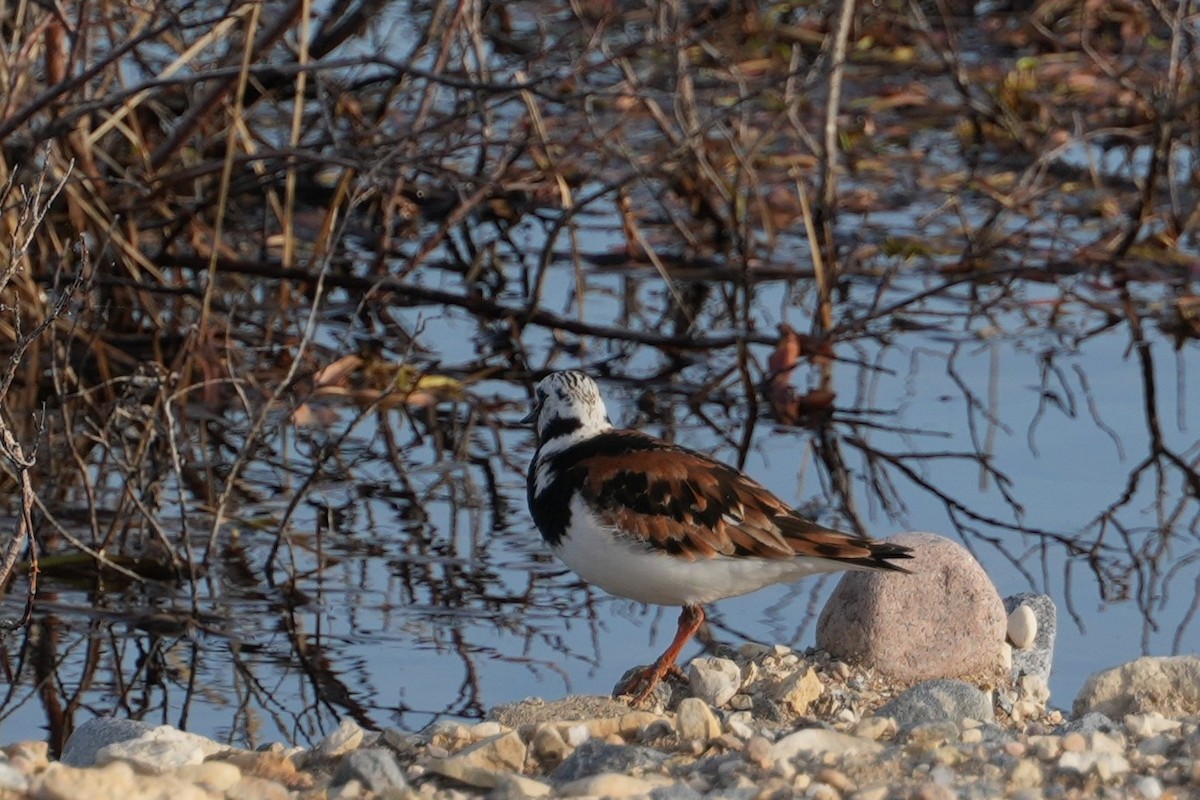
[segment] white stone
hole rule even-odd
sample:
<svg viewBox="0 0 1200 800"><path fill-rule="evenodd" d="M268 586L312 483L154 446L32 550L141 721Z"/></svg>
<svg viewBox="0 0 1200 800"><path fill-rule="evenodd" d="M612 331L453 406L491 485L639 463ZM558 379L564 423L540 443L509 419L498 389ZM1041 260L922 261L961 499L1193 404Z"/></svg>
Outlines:
<svg viewBox="0 0 1200 800"><path fill-rule="evenodd" d="M879 743L870 740L836 731L813 728L800 730L782 738L772 745L771 758L773 762L788 761L797 755L803 753L829 753L835 755L844 755L849 753L874 754L883 749Z"/></svg>
<svg viewBox="0 0 1200 800"><path fill-rule="evenodd" d="M1134 787L1139 794L1147 800L1157 800L1163 796L1163 786L1160 780L1153 776L1145 776L1135 782Z"/></svg>
<svg viewBox="0 0 1200 800"><path fill-rule="evenodd" d="M889 788L886 784L859 790L849 796L854 800L886 800L889 794Z"/></svg>
<svg viewBox="0 0 1200 800"><path fill-rule="evenodd" d="M1128 761L1121 755L1109 752L1098 752L1085 750L1077 752L1064 752L1058 760L1058 766L1060 770L1076 772L1084 776L1093 770L1103 780L1108 780L1116 776L1128 772L1130 768Z"/></svg>
<svg viewBox="0 0 1200 800"><path fill-rule="evenodd" d="M1130 735L1140 739L1149 737L1159 734L1178 730L1183 725L1180 721L1165 718L1162 714L1155 712L1147 714L1134 714L1126 715L1123 721L1125 729Z"/></svg>
<svg viewBox="0 0 1200 800"><path fill-rule="evenodd" d="M166 724L147 731L137 738L114 742L98 749L94 756L94 763L100 765L121 761L127 762L140 772L151 774L162 774L186 765L202 763L207 756L224 751L229 748L205 737L179 730Z"/></svg>
<svg viewBox="0 0 1200 800"><path fill-rule="evenodd" d="M476 724L470 728L471 737L476 740L481 740L495 736L503 732L503 727L496 721L489 720L482 722Z"/></svg>
<svg viewBox="0 0 1200 800"><path fill-rule="evenodd" d="M1091 734L1089 747L1093 752L1120 755L1124 753L1124 744L1118 733L1116 737L1098 731Z"/></svg>
<svg viewBox="0 0 1200 800"><path fill-rule="evenodd" d="M320 757L333 758L357 749L362 743L366 733L354 720L348 718L343 720L337 729L317 744L315 751Z"/></svg>
<svg viewBox="0 0 1200 800"><path fill-rule="evenodd" d="M546 765L554 766L561 762L572 750L554 724L546 724L537 730L530 741L530 747L537 758Z"/></svg>
<svg viewBox="0 0 1200 800"><path fill-rule="evenodd" d="M753 728L745 722L740 719L729 718L728 725L730 732L744 740L750 739L754 734Z"/></svg>
<svg viewBox="0 0 1200 800"><path fill-rule="evenodd" d="M509 731L481 741L455 754L450 760L492 771L520 773L523 769L527 754L527 746L516 731Z"/></svg>
<svg viewBox="0 0 1200 800"><path fill-rule="evenodd" d="M510 774L501 777L496 787L496 793L502 796L528 798L538 798L548 796L553 790L549 784L522 775Z"/></svg>
<svg viewBox="0 0 1200 800"><path fill-rule="evenodd" d="M1143 657L1117 667L1090 676L1073 703L1074 716L1079 717L1091 711L1102 713L1113 719L1121 719L1128 714L1158 712L1169 718L1183 717L1200 713L1200 655L1181 655L1165 657Z"/></svg>
<svg viewBox="0 0 1200 800"><path fill-rule="evenodd" d="M1027 605L1021 604L1014 609L1008 616L1007 623L1007 640L1015 649L1024 650L1030 648L1034 643L1037 633L1037 620L1033 609Z"/></svg>
<svg viewBox="0 0 1200 800"><path fill-rule="evenodd" d="M591 738L591 732L587 725L581 724L571 725L567 730L565 738L568 745L574 748L578 747L587 741Z"/></svg>
<svg viewBox="0 0 1200 800"><path fill-rule="evenodd" d="M741 683L741 673L737 664L729 659L710 657L699 657L692 660L688 668L688 677L691 694L715 708L723 707L737 693Z"/></svg>
<svg viewBox="0 0 1200 800"><path fill-rule="evenodd" d="M29 778L19 770L7 763L0 762L0 791L9 791L23 794L27 791L29 784Z"/></svg>
<svg viewBox="0 0 1200 800"><path fill-rule="evenodd" d="M239 782L242 776L241 770L235 764L219 761L208 761L198 765L188 765L175 771L174 776L183 782L200 786L222 794Z"/></svg>
<svg viewBox="0 0 1200 800"><path fill-rule="evenodd" d="M1124 756L1111 753L1098 753L1096 757L1095 768L1097 775L1103 780L1107 781L1115 777L1129 772L1130 764Z"/></svg>
<svg viewBox="0 0 1200 800"><path fill-rule="evenodd" d="M894 737L898 731L898 725L895 719L888 717L869 716L860 720L855 727L855 733L860 737L872 740Z"/></svg>
<svg viewBox="0 0 1200 800"><path fill-rule="evenodd" d="M681 701L677 710L676 727L680 737L684 740L699 740L705 742L721 736L721 725L708 705L701 698L691 697Z"/></svg>
<svg viewBox="0 0 1200 800"><path fill-rule="evenodd" d="M817 781L812 783L806 788L804 797L814 800L839 800L841 794L829 784Z"/></svg>
<svg viewBox="0 0 1200 800"><path fill-rule="evenodd" d="M1038 763L1029 759L1021 759L1016 763L1010 776L1010 782L1015 789L1028 789L1040 786L1043 781L1042 769Z"/></svg>
<svg viewBox="0 0 1200 800"><path fill-rule="evenodd" d="M446 759L433 759L427 765L430 770L436 773L468 785L479 788L495 788L506 777L511 774L490 769L468 763L465 759L453 758Z"/></svg>
<svg viewBox="0 0 1200 800"><path fill-rule="evenodd" d="M572 781L558 788L558 793L564 797L612 797L616 798L640 796L648 796L654 789L671 784L670 779L659 776L639 778L617 773L602 773Z"/></svg>

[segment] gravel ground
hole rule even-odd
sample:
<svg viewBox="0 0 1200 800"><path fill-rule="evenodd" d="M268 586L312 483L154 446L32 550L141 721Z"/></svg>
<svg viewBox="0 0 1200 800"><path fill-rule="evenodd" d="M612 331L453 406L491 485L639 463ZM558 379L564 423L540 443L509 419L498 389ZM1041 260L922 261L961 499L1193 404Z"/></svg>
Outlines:
<svg viewBox="0 0 1200 800"><path fill-rule="evenodd" d="M80 726L58 762L49 762L44 742L25 742L6 747L0 763L0 798L112 798L116 800L216 798L423 798L650 797L660 799L790 797L869 800L892 798L1200 798L1200 656L1140 660L1090 680L1069 714L1050 708L1044 682L1038 676L995 687L943 679L904 686L817 653L747 645L737 652L694 660L687 682L662 689L657 710L636 710L608 697L571 697L551 702L533 699L493 709L490 720L475 724L442 722L419 734L365 731L349 720L312 750L277 745L257 751L230 749L198 735L126 720L97 719ZM1115 717L1097 709L1124 712Z"/></svg>

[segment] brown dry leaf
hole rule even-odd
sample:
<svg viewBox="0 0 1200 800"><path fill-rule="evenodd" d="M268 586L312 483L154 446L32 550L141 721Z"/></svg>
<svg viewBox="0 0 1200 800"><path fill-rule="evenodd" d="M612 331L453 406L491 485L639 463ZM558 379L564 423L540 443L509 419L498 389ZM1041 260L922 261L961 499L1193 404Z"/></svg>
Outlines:
<svg viewBox="0 0 1200 800"><path fill-rule="evenodd" d="M775 66L778 62L774 59L768 58L752 58L738 63L734 66L736 71L745 77L759 77L769 73Z"/></svg>
<svg viewBox="0 0 1200 800"><path fill-rule="evenodd" d="M797 364L804 347L804 340L808 338L803 336L785 323L779 326L780 338L768 359L772 383L782 381L786 382Z"/></svg>
<svg viewBox="0 0 1200 800"><path fill-rule="evenodd" d="M342 357L316 372L313 379L312 397L339 398L362 407L376 404L385 410L405 406L414 409L427 408L445 400L462 399L465 385L458 379L442 375L422 373L420 369L411 365L394 363L353 354ZM298 425L330 424L337 413L331 409L316 408L306 403L300 405L293 413L293 421Z"/></svg>
<svg viewBox="0 0 1200 800"><path fill-rule="evenodd" d="M822 363L833 356L833 346L827 341L818 344L810 337L799 333L786 324L781 324L779 341L768 359L770 377L764 392L776 419L785 424L795 424L818 409L831 407L833 400L833 393L826 390L817 390L798 398L790 381L791 374L803 356L807 356L815 363Z"/></svg>
<svg viewBox="0 0 1200 800"><path fill-rule="evenodd" d="M317 371L313 378L315 387L345 386L349 376L364 366L366 362L364 358L357 354L351 354L343 357Z"/></svg>
<svg viewBox="0 0 1200 800"><path fill-rule="evenodd" d="M798 414L802 417L828 413L832 410L836 396L834 391L826 389L816 389L796 398L795 404Z"/></svg>
<svg viewBox="0 0 1200 800"><path fill-rule="evenodd" d="M892 93L864 99L854 104L870 112L876 113L903 108L923 107L930 104L929 92L927 88L919 84L911 84Z"/></svg>

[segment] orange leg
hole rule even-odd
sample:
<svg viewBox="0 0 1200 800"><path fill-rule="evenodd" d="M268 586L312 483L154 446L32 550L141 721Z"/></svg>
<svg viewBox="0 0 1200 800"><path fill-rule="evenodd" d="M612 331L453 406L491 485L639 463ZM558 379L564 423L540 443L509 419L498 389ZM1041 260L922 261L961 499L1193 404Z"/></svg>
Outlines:
<svg viewBox="0 0 1200 800"><path fill-rule="evenodd" d="M677 632L670 646L652 665L636 672L617 691L618 695L633 694L632 704L636 706L644 703L658 683L668 676L683 677L683 672L676 662L682 650L700 628L706 618L703 608L699 605L688 605L683 607L678 622Z"/></svg>

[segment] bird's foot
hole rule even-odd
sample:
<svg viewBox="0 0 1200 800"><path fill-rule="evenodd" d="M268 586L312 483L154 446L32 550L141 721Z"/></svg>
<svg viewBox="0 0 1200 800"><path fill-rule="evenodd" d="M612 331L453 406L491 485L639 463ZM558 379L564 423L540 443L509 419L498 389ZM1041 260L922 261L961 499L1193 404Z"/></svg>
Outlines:
<svg viewBox="0 0 1200 800"><path fill-rule="evenodd" d="M629 704L634 707L643 708L653 704L655 690L665 678L682 680L686 677L684 671L674 662L663 664L659 663L630 671L617 686L613 693L615 697L630 696Z"/></svg>

